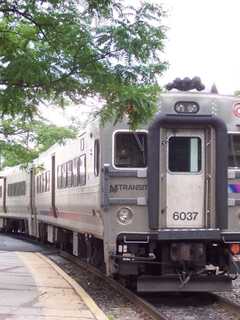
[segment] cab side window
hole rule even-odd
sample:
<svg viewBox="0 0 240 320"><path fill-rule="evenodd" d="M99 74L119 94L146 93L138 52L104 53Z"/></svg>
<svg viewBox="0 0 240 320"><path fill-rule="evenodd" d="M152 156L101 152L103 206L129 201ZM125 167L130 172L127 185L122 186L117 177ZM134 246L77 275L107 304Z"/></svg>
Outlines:
<svg viewBox="0 0 240 320"><path fill-rule="evenodd" d="M115 134L114 153L114 166L121 168L143 168L147 166L147 134L143 132L118 132Z"/></svg>

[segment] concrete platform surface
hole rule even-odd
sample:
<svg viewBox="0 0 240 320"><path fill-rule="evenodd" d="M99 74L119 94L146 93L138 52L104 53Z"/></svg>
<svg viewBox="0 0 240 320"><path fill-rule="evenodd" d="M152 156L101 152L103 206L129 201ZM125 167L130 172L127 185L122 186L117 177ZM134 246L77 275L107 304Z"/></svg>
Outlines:
<svg viewBox="0 0 240 320"><path fill-rule="evenodd" d="M36 243L37 244L32 243L22 240L19 238L15 238L9 235L0 233L0 251L15 251L38 252L43 252L47 251L46 247Z"/></svg>
<svg viewBox="0 0 240 320"><path fill-rule="evenodd" d="M107 319L100 309L96 311L96 308L89 308L89 303L85 301L91 298L87 295L84 298L85 291L79 287L79 290L83 291L79 297L78 284L72 285L71 278L62 271L50 261L39 253L27 252L9 252L0 250L0 320L23 320L38 320L42 319L57 320L77 320Z"/></svg>

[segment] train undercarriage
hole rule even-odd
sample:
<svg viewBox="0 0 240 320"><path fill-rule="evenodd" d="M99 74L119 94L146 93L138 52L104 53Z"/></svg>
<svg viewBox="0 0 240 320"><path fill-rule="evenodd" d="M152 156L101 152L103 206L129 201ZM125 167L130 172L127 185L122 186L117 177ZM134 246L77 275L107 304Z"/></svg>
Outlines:
<svg viewBox="0 0 240 320"><path fill-rule="evenodd" d="M194 230L180 231L175 231L165 230L162 235L156 234L123 234L118 236L117 245L117 254L112 256L115 262L116 273L122 276L131 278L131 282L135 277L135 286L138 291L148 292L171 291L218 291L231 289L232 284L232 280L236 279L239 270L239 260L238 255L233 256L231 249L231 244L222 240L217 229L209 231L205 230L198 231ZM187 231L188 237L183 235ZM168 232L168 239L165 239Z"/></svg>

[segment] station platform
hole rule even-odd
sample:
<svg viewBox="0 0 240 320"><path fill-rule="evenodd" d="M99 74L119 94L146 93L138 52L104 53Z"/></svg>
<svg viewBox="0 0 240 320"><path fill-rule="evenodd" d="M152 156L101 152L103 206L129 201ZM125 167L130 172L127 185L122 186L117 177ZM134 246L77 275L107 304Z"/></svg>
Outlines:
<svg viewBox="0 0 240 320"><path fill-rule="evenodd" d="M91 298L75 281L50 260L40 252L25 252L30 251L31 245L28 250L22 252L2 250L3 239L0 234L0 320L23 320L73 320L77 319L88 320L106 320L108 319Z"/></svg>

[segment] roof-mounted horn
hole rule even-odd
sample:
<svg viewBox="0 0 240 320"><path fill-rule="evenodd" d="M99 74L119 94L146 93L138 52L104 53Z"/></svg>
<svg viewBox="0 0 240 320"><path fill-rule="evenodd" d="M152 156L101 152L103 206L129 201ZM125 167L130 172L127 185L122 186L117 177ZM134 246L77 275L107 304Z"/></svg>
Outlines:
<svg viewBox="0 0 240 320"><path fill-rule="evenodd" d="M191 79L187 77L183 78L185 79L176 78L173 82L169 83L166 85L166 89L170 91L170 90L175 89L182 91L189 91L195 89L198 91L201 91L205 89L205 87L201 81L202 80L198 77L195 77Z"/></svg>

